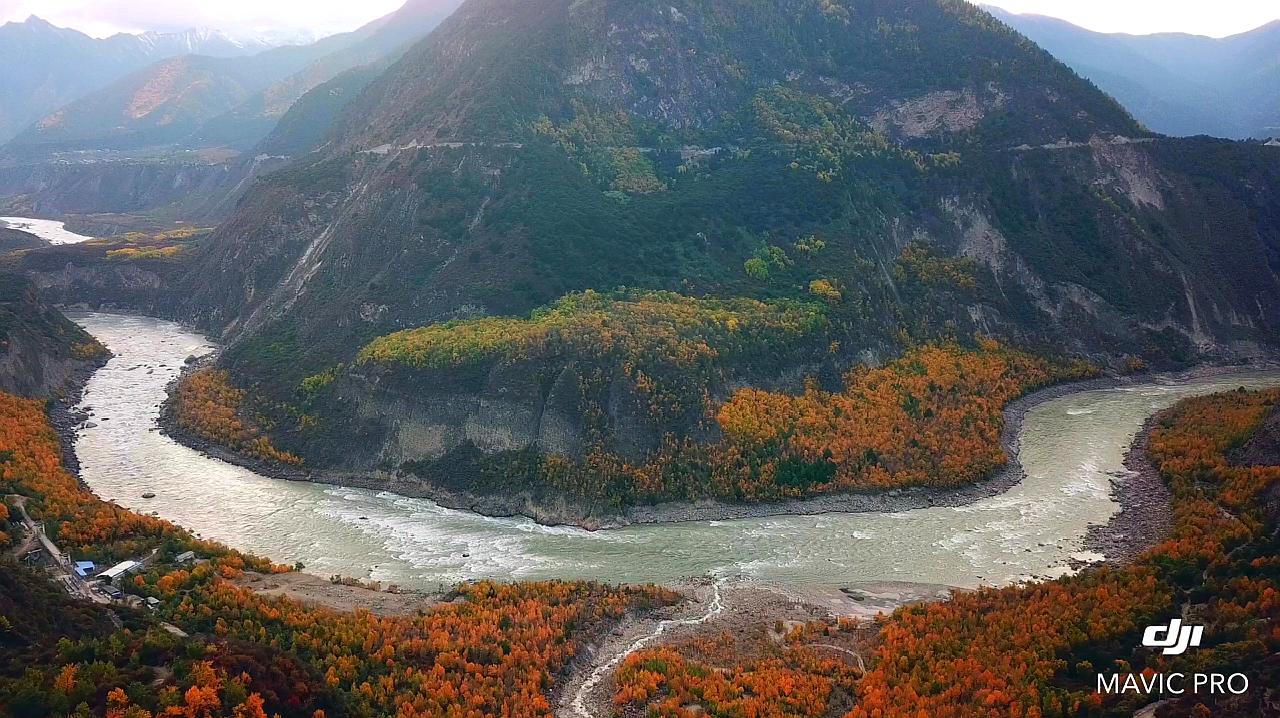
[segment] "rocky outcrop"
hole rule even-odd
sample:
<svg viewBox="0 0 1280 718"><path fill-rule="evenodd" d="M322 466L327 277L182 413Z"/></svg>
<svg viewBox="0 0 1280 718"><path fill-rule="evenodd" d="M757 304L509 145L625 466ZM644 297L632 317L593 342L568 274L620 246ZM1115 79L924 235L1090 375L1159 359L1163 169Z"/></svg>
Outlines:
<svg viewBox="0 0 1280 718"><path fill-rule="evenodd" d="M112 246L94 243L48 246L10 257L10 268L25 275L45 302L67 307L136 312L155 316L183 319L177 312L174 279L182 270L181 255L175 258L123 258L110 256Z"/></svg>
<svg viewBox="0 0 1280 718"><path fill-rule="evenodd" d="M106 355L106 351L86 333L55 310L37 299L33 287L24 279L16 275L0 273L0 391L18 396L47 398L75 389Z"/></svg>
<svg viewBox="0 0 1280 718"><path fill-rule="evenodd" d="M104 161L88 163L41 162L0 167L0 205L9 213L33 216L56 217L77 214L147 212L176 204L194 194L212 194L237 167L230 163L207 163L191 164L178 162L120 161Z"/></svg>
<svg viewBox="0 0 1280 718"><path fill-rule="evenodd" d="M640 411L641 399L626 379L608 381L587 393L584 370L572 363L556 367L547 362L498 363L484 369L428 372L368 367L342 376L326 394L326 402L312 409L341 419L328 433L300 437L307 453L329 460L340 470L390 470L429 465L472 452L482 456L509 455L532 449L539 454L581 458L589 448L589 414L599 413L598 420L613 451L630 458L640 458L655 449L664 431L692 431L692 425L663 427Z"/></svg>

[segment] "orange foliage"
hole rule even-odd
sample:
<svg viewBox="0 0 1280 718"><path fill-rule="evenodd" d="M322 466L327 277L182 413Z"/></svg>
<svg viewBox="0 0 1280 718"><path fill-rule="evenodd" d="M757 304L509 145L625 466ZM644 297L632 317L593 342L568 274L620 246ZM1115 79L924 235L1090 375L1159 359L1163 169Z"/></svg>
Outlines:
<svg viewBox="0 0 1280 718"><path fill-rule="evenodd" d="M729 440L750 452L777 456L762 472L776 474L783 462L792 461L814 466L829 466L833 471L829 482L815 488L820 491L894 487L914 485L957 486L977 481L1006 461L1000 442L1004 405L1030 389L1085 372L1069 372L1045 360L1005 348L987 341L978 352L954 346L921 347L887 366L875 369L860 367L847 374L845 391L830 394L812 387L798 397L742 388L719 410L718 420Z"/></svg>
<svg viewBox="0 0 1280 718"><path fill-rule="evenodd" d="M1270 579L1233 578L1218 586L1203 569L1211 565L1226 566L1231 548L1266 535L1258 516L1261 495L1280 479L1280 467L1230 467L1224 454L1251 433L1280 396L1280 390L1253 394L1235 393L1189 400L1162 416L1150 439L1149 452L1173 491L1174 525L1172 537L1128 568L1099 570L1048 583L965 594L946 602L904 609L882 622L882 641L873 667L859 688L860 701L848 718L915 718L921 710L932 717L1001 715L1026 716L1073 714L1104 701L1091 688L1072 690L1053 683L1071 672L1069 653L1122 638L1132 646L1143 625L1165 620L1183 599L1182 581L1204 582L1203 592L1214 596L1206 622L1211 643L1217 623L1228 627L1239 614L1259 618L1249 630L1259 659L1280 649L1280 607L1276 599L1275 572ZM1125 671L1155 657L1139 653L1116 665ZM1087 682L1095 671L1091 663L1083 663L1079 678ZM1214 648L1197 654L1200 661L1214 661ZM1215 660L1240 661L1230 650Z"/></svg>
<svg viewBox="0 0 1280 718"><path fill-rule="evenodd" d="M1249 436L1280 400L1280 390L1256 393L1237 392L1185 401L1160 417L1150 437L1149 452L1173 493L1174 528L1169 539L1128 567L1098 569L1050 582L958 594L948 601L907 607L879 620L879 642L865 677L857 684L857 702L845 718L967 718L1131 714L1142 698L1095 694L1095 674L1188 669L1138 646L1143 626L1166 621L1200 596L1195 621L1206 625L1206 644L1191 659L1198 670L1238 671L1255 669L1280 650L1280 556L1275 549L1274 518L1268 521L1262 510L1264 499L1280 482L1280 466L1233 466L1225 455ZM741 661L720 672L691 660L689 646L645 651L630 658L619 673L618 705L646 707L651 716L687 717L694 702L711 715L801 716L788 701L737 690L742 677L759 668ZM805 686L809 701L823 695L830 670L801 666L799 675L776 673L783 667L768 663L774 685ZM745 415L737 429L758 441L778 441L768 425ZM792 409L784 398L771 410L786 417ZM749 698L752 703L739 707L735 700Z"/></svg>
<svg viewBox="0 0 1280 718"><path fill-rule="evenodd" d="M757 718L803 718L827 715L838 697L852 694L859 674L849 656L827 644L817 647L808 644L834 640L830 636L843 628L837 624L817 624L791 634L785 645L761 649L743 645L727 636L712 640L698 640L681 646L650 649L630 655L618 669L615 705L622 708L644 708L650 718L680 718L753 716Z"/></svg>
<svg viewBox="0 0 1280 718"><path fill-rule="evenodd" d="M136 514L101 501L79 485L60 463L58 439L43 415L43 403L0 394L0 488L29 496L29 510L44 521L53 536L72 545L78 555L143 555L164 540L181 550L192 549L209 560L182 568L162 566L136 576L127 591L160 599L157 615L193 634L243 641L288 654L308 664L364 715L549 718L552 710L546 696L554 677L578 651L580 640L633 611L676 602L679 594L657 587L615 588L593 583L552 582L512 584L485 582L459 587L455 599L412 617L379 617L365 611L343 613L279 597L267 597L231 582L246 569L269 571L282 569L210 542L200 542L168 522ZM223 700L225 684L250 685L250 676L232 677L210 664L196 664L190 684L172 698L155 718L261 718L264 702L252 692L232 704ZM150 711L133 704L122 688L108 684L105 715L111 718L154 718ZM47 679L66 694L86 674L69 663Z"/></svg>
<svg viewBox="0 0 1280 718"><path fill-rule="evenodd" d="M228 371L212 369L201 369L182 378L174 397L174 410L178 424L183 428L203 438L261 459L297 466L303 463L302 459L290 453L278 450L256 425L241 418L240 413L247 393L233 386Z"/></svg>
<svg viewBox="0 0 1280 718"><path fill-rule="evenodd" d="M148 588L173 607L170 620L187 630L276 646L313 665L331 686L347 694L369 714L408 716L478 716L543 717L552 715L545 693L555 675L577 653L579 635L592 633L630 610L674 602L678 595L659 588L614 589L597 584L557 582L510 584L483 582L459 587L456 599L414 617L379 617L365 611L343 613L282 598L263 596L223 579L217 566L211 563L163 576Z"/></svg>
<svg viewBox="0 0 1280 718"><path fill-rule="evenodd" d="M43 403L0 393L0 456L10 457L0 463L0 481L6 493L18 493L37 498L28 508L34 518L47 521L51 534L68 550L77 555L119 556L131 554L139 543L184 533L167 522L134 513L98 499L83 488L61 464L61 449L57 435L46 420Z"/></svg>

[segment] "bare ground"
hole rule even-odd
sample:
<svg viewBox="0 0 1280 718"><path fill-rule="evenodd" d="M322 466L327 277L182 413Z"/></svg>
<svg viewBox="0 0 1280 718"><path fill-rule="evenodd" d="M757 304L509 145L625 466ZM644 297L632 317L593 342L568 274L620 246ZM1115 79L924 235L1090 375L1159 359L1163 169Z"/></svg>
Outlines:
<svg viewBox="0 0 1280 718"><path fill-rule="evenodd" d="M729 635L737 645L746 646L762 641L781 642L789 629L822 618L854 618L864 621L867 629L858 633L853 643L847 645L815 644L810 648L830 650L861 669L877 629L869 620L882 611L887 613L903 605L946 598L953 589L943 586L897 582L856 583L840 590L812 589L786 589L742 581L721 581L699 580L672 587L683 592L690 599L679 606L649 616L628 618L579 656L562 681L553 701L558 718L603 718L614 714L612 698L616 691L613 675L622 658L636 650L637 643L652 636L640 649L687 642L700 637ZM604 674L593 687L583 688L601 669ZM719 612L712 610L717 587L721 601ZM655 635L663 621L667 627Z"/></svg>
<svg viewBox="0 0 1280 718"><path fill-rule="evenodd" d="M247 587L265 596L283 596L309 604L322 606L345 612L363 609L382 616L410 616L436 605L440 599L437 595L412 592L392 593L362 587L336 584L317 576L299 572L280 574L246 573L236 581L237 585Z"/></svg>

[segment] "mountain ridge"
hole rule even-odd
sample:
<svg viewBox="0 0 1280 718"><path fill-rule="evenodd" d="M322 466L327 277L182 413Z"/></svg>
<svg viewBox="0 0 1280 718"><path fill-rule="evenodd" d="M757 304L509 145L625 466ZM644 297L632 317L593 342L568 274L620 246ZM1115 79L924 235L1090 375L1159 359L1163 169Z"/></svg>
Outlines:
<svg viewBox="0 0 1280 718"><path fill-rule="evenodd" d="M1280 103L1273 99L1280 84L1280 70L1273 61L1280 51L1280 20L1223 39L1184 33L1162 33L1147 35L1095 32L1049 16L1013 13L988 6L994 16L1030 38L1119 99L1148 126L1166 134L1185 136L1201 134L1235 138L1266 138L1280 134Z"/></svg>
<svg viewBox="0 0 1280 718"><path fill-rule="evenodd" d="M349 32L329 36L306 45L292 45L226 55L181 53L140 68L41 117L5 145L6 155L26 160L114 149L133 151L162 147L187 150L228 146L243 151L262 139L276 121L303 93L343 71L376 60L431 29L452 10L455 0L414 0L388 15Z"/></svg>
<svg viewBox="0 0 1280 718"><path fill-rule="evenodd" d="M96 39L73 29L60 28L34 15L23 22L11 22L0 25L0 57L10 69L0 83L0 143L7 141L28 125L62 105L157 60L171 56L196 52L223 57L246 54L267 49L270 45L231 39L225 33L195 30L179 33L118 34L108 38Z"/></svg>
<svg viewBox="0 0 1280 718"><path fill-rule="evenodd" d="M174 310L229 341L220 366L260 401L252 410L273 418L277 445L328 470L493 487L525 480L564 458L555 447L569 447L570 468L592 456L642 465L665 447L716 440L715 407L743 385L792 394L805 392L804 375L833 393L853 366L880 364L919 345L995 338L1044 353L1084 357L1107 366L1169 366L1270 355L1275 349L1280 177L1269 149L1256 144L1162 138L1144 130L1115 100L989 15L964 3L928 0L644 2L472 0L382 72L353 80L347 100L316 106L330 128L303 143L313 150L257 182L224 224L192 253ZM691 378L664 365L640 365L571 348L541 358L493 353L459 367L390 367L362 360L371 349L419 326L448 353L491 345L500 327L536 328L602 296L608 306L586 312L622 333L628 317L644 317L626 336L664 335L671 317L714 315L719 301L796 302L822 308L825 324L794 342L715 356ZM705 397L708 407L652 410L654 396Z"/></svg>

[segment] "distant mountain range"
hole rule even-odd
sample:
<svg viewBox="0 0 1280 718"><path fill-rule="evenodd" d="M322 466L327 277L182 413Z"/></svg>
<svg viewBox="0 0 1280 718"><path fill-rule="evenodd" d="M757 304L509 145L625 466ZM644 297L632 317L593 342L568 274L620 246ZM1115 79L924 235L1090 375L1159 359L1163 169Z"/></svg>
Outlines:
<svg viewBox="0 0 1280 718"><path fill-rule="evenodd" d="M61 28L34 16L23 22L0 25L0 64L6 69L0 75L0 142L10 139L34 122L67 103L159 60L186 54L197 54L223 58L249 55L274 47L270 38L234 38L222 32L201 29L178 33L119 34L105 39L96 39L73 29Z"/></svg>
<svg viewBox="0 0 1280 718"><path fill-rule="evenodd" d="M456 0L412 0L398 11L354 31L306 44L267 48L268 39L234 39L228 34L204 31L176 34L117 35L102 41L34 19L0 28L0 59L8 69L0 82L0 141L10 140L4 154L30 161L55 153L152 148L162 146L192 149L207 146L246 149L262 138L302 94L342 72L376 60L430 31L456 7ZM25 58L40 58L33 68Z"/></svg>
<svg viewBox="0 0 1280 718"><path fill-rule="evenodd" d="M1151 130L1175 136L1208 135L1232 138L1260 138L1280 136L1280 20L1251 31L1221 39L1178 33L1143 35L1097 33L1053 17L1015 14L989 6L987 10L1113 96Z"/></svg>

